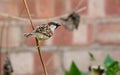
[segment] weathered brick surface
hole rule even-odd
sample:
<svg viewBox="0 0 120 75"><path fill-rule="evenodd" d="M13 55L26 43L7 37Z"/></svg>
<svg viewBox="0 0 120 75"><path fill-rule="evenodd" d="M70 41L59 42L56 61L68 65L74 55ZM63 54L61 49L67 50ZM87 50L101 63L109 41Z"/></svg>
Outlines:
<svg viewBox="0 0 120 75"><path fill-rule="evenodd" d="M54 39L53 42L54 45L71 45L72 44L72 40L73 36L72 37L72 32L71 32L67 30L62 26L60 27L58 27L60 28L56 30L54 35L53 38Z"/></svg>
<svg viewBox="0 0 120 75"><path fill-rule="evenodd" d="M73 44L76 45L87 45L92 42L93 37L92 34L93 36L92 25L80 25L78 30L74 31L74 32L73 36L74 34L73 38L74 36L73 40Z"/></svg>
<svg viewBox="0 0 120 75"><path fill-rule="evenodd" d="M4 2L3 0L2 7L5 7L1 9L3 10L0 10L2 12L10 14L18 15L18 9L16 9L17 6L16 1L12 1ZM14 11L13 12L13 10L14 10Z"/></svg>
<svg viewBox="0 0 120 75"><path fill-rule="evenodd" d="M19 47L21 44L21 40L22 42L21 37L21 28L17 26L4 26L2 32L3 30L2 39L0 42L2 42L2 47L10 47L8 48L15 47ZM0 30L1 32L1 28ZM1 34L0 33L0 35L1 35Z"/></svg>
<svg viewBox="0 0 120 75"><path fill-rule="evenodd" d="M120 0L105 0L105 11L107 16L117 16L115 17L120 16L120 7L119 9L120 5Z"/></svg>
<svg viewBox="0 0 120 75"><path fill-rule="evenodd" d="M5 62L5 56L6 58L5 54L0 54L0 75L3 75L3 66Z"/></svg>
<svg viewBox="0 0 120 75"><path fill-rule="evenodd" d="M56 0L54 3L54 7L55 11L54 9L55 13L54 11L55 16L61 15L65 12L64 8L65 10L65 5L64 0Z"/></svg>
<svg viewBox="0 0 120 75"><path fill-rule="evenodd" d="M36 0L36 7L33 9L36 9L37 16L40 18L49 18L54 16L54 0L48 1L50 0Z"/></svg>
<svg viewBox="0 0 120 75"><path fill-rule="evenodd" d="M10 54L10 59L14 70L13 75L17 75L22 74L22 75L33 74L34 70L34 66L33 63L34 65L34 60L33 53L27 52L29 53L16 53Z"/></svg>
<svg viewBox="0 0 120 75"><path fill-rule="evenodd" d="M104 51L106 50L97 50L99 51L92 50L91 51L94 55L96 59L96 63L94 62L95 63L90 62L88 53L90 50L83 50L85 51L81 50L76 50L78 51L69 51L64 53L64 67L67 69L69 69L71 62L71 61L75 61L79 68L84 71L88 71L88 68L91 64L96 65L98 64L103 65L104 60L107 54L109 54L115 59L119 61L120 60L120 56L119 58L120 55L120 51L118 49L117 51L113 50L109 51L109 50Z"/></svg>
<svg viewBox="0 0 120 75"><path fill-rule="evenodd" d="M98 30L97 37L96 39L100 42L98 43L105 44L120 44L120 34L119 36L120 30L120 23L116 23L112 24L106 23L108 24L102 24L98 26Z"/></svg>
<svg viewBox="0 0 120 75"><path fill-rule="evenodd" d="M54 52L42 52L43 57L45 65L46 65L47 71L49 74L55 74L57 67L55 59L56 55L56 53ZM39 56L37 52L34 53L34 59L35 57L34 62L34 74L37 74L35 75L39 74L43 74L44 73L43 70L41 62Z"/></svg>
<svg viewBox="0 0 120 75"><path fill-rule="evenodd" d="M88 6L88 12L90 13L88 13L90 17L94 17L92 18L99 17L103 17L105 15L104 8L104 1L106 0L99 0L101 1L93 0L89 0L88 3L89 1Z"/></svg>

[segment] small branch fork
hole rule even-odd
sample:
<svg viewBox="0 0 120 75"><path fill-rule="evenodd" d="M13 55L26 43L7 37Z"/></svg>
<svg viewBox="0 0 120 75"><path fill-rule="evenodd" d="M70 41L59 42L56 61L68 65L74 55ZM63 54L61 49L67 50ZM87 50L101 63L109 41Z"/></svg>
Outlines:
<svg viewBox="0 0 120 75"><path fill-rule="evenodd" d="M39 55L39 57L41 61L42 65L45 75L48 75L46 67L43 60L42 53L40 49L40 43L38 39L36 38L35 37L37 48ZM34 28L31 16L28 6L26 0L23 0L27 13L29 20L31 24L32 29L34 30Z"/></svg>

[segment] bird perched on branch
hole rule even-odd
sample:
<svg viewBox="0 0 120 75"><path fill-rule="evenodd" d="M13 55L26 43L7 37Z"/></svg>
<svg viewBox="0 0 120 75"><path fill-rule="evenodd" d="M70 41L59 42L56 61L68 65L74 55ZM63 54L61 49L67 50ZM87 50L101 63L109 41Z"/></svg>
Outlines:
<svg viewBox="0 0 120 75"><path fill-rule="evenodd" d="M78 13L77 12L72 12L70 15L69 14L67 18L62 18L60 19L65 27L69 30L71 31L75 29L78 29L79 24L80 20L80 17Z"/></svg>
<svg viewBox="0 0 120 75"><path fill-rule="evenodd" d="M53 34L54 30L60 26L60 24L56 22L50 22L47 24L43 24L38 26L30 33L25 33L24 36L28 38L31 37L36 37L40 40L45 40L50 38Z"/></svg>

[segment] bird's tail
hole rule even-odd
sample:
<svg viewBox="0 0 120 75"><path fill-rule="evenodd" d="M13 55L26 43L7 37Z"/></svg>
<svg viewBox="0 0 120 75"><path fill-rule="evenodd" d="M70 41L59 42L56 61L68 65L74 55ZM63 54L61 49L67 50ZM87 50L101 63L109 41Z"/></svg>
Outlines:
<svg viewBox="0 0 120 75"><path fill-rule="evenodd" d="M24 36L28 38L34 35L31 33L24 33Z"/></svg>

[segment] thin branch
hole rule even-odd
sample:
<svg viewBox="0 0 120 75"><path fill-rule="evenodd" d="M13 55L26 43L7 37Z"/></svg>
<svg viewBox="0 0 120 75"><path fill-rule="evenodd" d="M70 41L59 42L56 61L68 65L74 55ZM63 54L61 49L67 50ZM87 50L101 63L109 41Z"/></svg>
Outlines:
<svg viewBox="0 0 120 75"><path fill-rule="evenodd" d="M32 21L31 15L27 4L26 0L23 0L24 2L25 7L27 12L27 14L29 18L29 20L31 24L32 29L34 30L34 27Z"/></svg>
<svg viewBox="0 0 120 75"><path fill-rule="evenodd" d="M84 0L80 0L78 3L78 4L73 11L77 11L80 6Z"/></svg>
<svg viewBox="0 0 120 75"><path fill-rule="evenodd" d="M59 16L46 19L32 19L32 22L36 23L41 22L51 21L55 20L59 20L59 18L66 17L71 13L67 13ZM0 16L4 17L8 17L16 20L24 21L28 22L28 19L16 16L9 14L4 13L0 13ZM83 11L88 7L83 7L79 9L75 12L79 12L78 13Z"/></svg>
<svg viewBox="0 0 120 75"><path fill-rule="evenodd" d="M42 65L45 75L48 75L46 67L43 60L42 53L40 49L40 44L38 39L36 38L35 38L38 51L39 55ZM34 26L33 25L31 16L29 10L26 0L22 0L24 1L24 5L25 5L28 16L31 24L32 29L34 30Z"/></svg>

